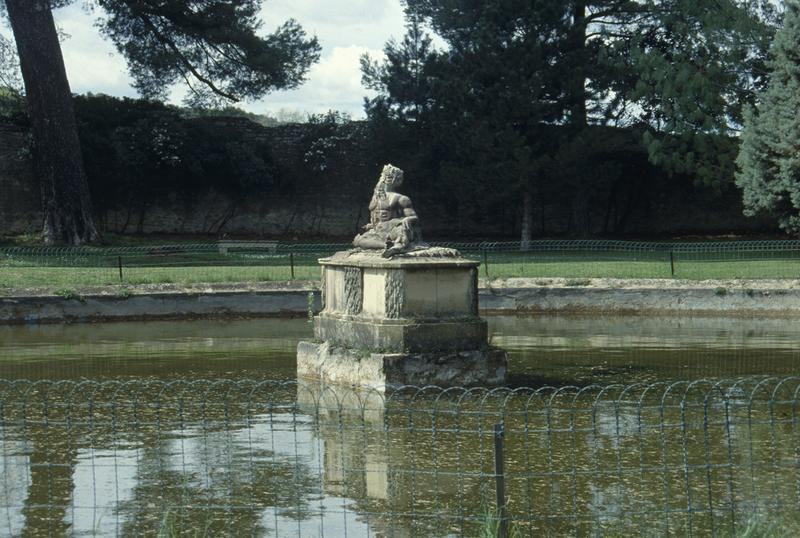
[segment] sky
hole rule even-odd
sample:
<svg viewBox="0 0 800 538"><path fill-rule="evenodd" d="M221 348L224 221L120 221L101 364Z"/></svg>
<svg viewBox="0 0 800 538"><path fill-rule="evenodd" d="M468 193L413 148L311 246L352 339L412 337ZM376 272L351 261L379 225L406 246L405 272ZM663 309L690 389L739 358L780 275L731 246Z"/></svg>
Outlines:
<svg viewBox="0 0 800 538"><path fill-rule="evenodd" d="M363 117L363 98L373 93L361 86L359 58L365 51L375 58L383 57L382 49L389 38L401 39L405 31L402 7L399 0L265 0L262 9L263 28L268 33L290 17L296 19L310 35L316 35L322 47L320 62L312 66L303 85L294 90L275 92L256 102L238 103L240 107L254 113L275 113L282 109L314 113L336 110L348 112L355 118ZM103 38L93 24L95 16L88 13L77 3L54 11L56 22L60 29L70 37L61 43L72 91L76 93L103 93L115 96L136 96L136 91L132 88L124 59L109 41ZM173 101L179 105L181 92L174 92ZM9 30L3 28L2 33L10 38Z"/></svg>

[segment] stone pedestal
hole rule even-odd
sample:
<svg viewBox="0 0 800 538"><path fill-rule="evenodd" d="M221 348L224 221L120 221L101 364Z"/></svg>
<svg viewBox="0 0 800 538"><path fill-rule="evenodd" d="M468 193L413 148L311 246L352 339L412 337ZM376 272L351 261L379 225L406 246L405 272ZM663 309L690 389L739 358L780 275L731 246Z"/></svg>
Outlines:
<svg viewBox="0 0 800 538"><path fill-rule="evenodd" d="M487 323L478 317L477 292L477 262L462 258L453 251L430 249L389 259L372 252L342 252L322 260L323 311L315 318L315 343L301 342L298 347L298 376L339 383L369 386L381 390L390 385L495 385L504 382L506 373L506 354L501 350L489 348L487 340Z"/></svg>

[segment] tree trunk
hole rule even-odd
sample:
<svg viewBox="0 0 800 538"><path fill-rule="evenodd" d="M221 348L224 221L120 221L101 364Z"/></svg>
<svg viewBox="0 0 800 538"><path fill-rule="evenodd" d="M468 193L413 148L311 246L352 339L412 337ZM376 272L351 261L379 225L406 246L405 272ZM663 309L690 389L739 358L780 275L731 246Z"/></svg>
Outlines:
<svg viewBox="0 0 800 538"><path fill-rule="evenodd" d="M48 0L5 0L10 21L17 45L30 115L34 148L35 169L41 185L43 212L43 238L46 244L61 243L77 245L98 239L98 233L94 222L87 181L84 169L72 99L56 29Z"/></svg>
<svg viewBox="0 0 800 538"><path fill-rule="evenodd" d="M573 56L572 71L573 76L570 89L571 110L570 115L570 123L577 130L581 130L587 126L588 122L586 99L586 66L589 59L587 55L586 42L587 23L586 16L586 0L574 0L572 7L572 26L570 30L571 52Z"/></svg>
<svg viewBox="0 0 800 538"><path fill-rule="evenodd" d="M532 237L533 219L533 202L531 190L529 186L525 184L522 194L522 211L521 234L520 250L529 250Z"/></svg>

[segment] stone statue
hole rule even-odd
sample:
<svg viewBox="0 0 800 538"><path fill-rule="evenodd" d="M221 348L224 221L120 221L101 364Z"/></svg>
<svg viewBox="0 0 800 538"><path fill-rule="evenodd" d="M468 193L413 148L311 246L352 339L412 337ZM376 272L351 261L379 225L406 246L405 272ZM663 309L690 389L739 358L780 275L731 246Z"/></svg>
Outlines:
<svg viewBox="0 0 800 538"><path fill-rule="evenodd" d="M403 184L403 171L388 163L383 169L369 205L370 215L370 222L364 226L364 232L356 236L352 243L356 247L373 250L382 249L383 258L390 258L397 254L406 253L428 247L422 241L417 215L409 198L395 191Z"/></svg>

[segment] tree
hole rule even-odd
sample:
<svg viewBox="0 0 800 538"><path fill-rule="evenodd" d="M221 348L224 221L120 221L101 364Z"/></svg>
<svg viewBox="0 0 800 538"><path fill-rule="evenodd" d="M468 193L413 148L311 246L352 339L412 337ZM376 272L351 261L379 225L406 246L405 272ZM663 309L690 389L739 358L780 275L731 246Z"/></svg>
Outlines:
<svg viewBox="0 0 800 538"><path fill-rule="evenodd" d="M761 69L774 15L770 2L743 0L503 0L489 3L470 0L404 0L409 26L408 36L400 43L390 42L385 49L387 60L382 64L364 63L365 80L381 93L366 106L371 121L383 114L418 123L417 115L429 124L430 133L423 140L442 142L436 149L441 164L456 163L473 170L482 167L494 183L494 191L507 191L520 207L522 242L529 240L535 201L552 190L556 196L568 195L572 233L587 233L594 168L554 171L556 164L574 162L574 155L617 154L629 150L629 137L613 137L625 145L618 151L585 130L604 125L636 129L653 162L670 171L699 178L703 182L719 185L732 175L732 145L727 138L741 123L741 104L751 99L761 80ZM428 27L446 43L440 51L430 51L430 40L418 38L420 26ZM486 181L478 180L470 188L486 188ZM546 190L544 182L557 182Z"/></svg>
<svg viewBox="0 0 800 538"><path fill-rule="evenodd" d="M741 126L743 108L754 101L756 93L765 83L765 64L768 48L777 24L777 14L771 2L754 2L750 0L658 0L637 20L627 22L629 37L621 41L611 41L622 73L626 73L628 82L623 93L627 110L633 110L632 119L648 126L644 140L652 161L672 173L694 176L696 182L719 191L732 186L736 147L734 138Z"/></svg>
<svg viewBox="0 0 800 538"><path fill-rule="evenodd" d="M560 67L570 85L565 88L567 101L571 102L569 122L572 132L565 148L569 154L570 140L585 138L581 132L590 123L628 128L644 126L642 140L651 162L671 175L691 176L699 187L709 187L718 193L732 186L736 144L733 136L741 125L743 105L754 100L756 90L763 83L764 63L769 41L774 30L776 14L772 3L744 0L573 0L571 22L563 43L565 48ZM587 203L586 193L591 191L592 173L585 173L574 178L574 220L578 223Z"/></svg>
<svg viewBox="0 0 800 538"><path fill-rule="evenodd" d="M280 178L274 162L271 144L261 127L246 117L233 116L199 115L195 109L184 109L159 102L97 95L87 95L74 98L89 185L95 207L96 217L120 233L130 230L143 231L147 215L153 206L164 200L173 205L187 205L210 193L222 195L214 208L215 220L208 215L204 220L206 233L220 233L247 200L255 195L264 196L279 189Z"/></svg>
<svg viewBox="0 0 800 538"><path fill-rule="evenodd" d="M74 245L96 240L99 236L94 221L70 90L51 9L46 0L5 0L17 45L31 123L35 168L41 188L44 220L43 227L43 238L46 243L62 242Z"/></svg>
<svg viewBox="0 0 800 538"><path fill-rule="evenodd" d="M503 192L514 206L521 200L524 241L529 236L530 202L538 166L535 159L544 154L544 138L536 135L538 125L558 120L563 114L555 72L549 68L558 58L557 36L562 25L560 3L553 0L502 0L491 3L444 1L407 2L408 32L402 43L389 42L385 48L387 59L382 65L365 59L362 63L365 84L381 93L366 105L371 122L379 122L381 115L389 115L412 125L437 164L439 189L450 193L448 207L457 220L469 215L470 222L486 214L480 207L486 192ZM433 29L448 44L444 50L433 51L430 38L422 31L423 23Z"/></svg>
<svg viewBox="0 0 800 538"><path fill-rule="evenodd" d="M800 3L796 0L787 0L783 26L776 35L770 51L769 70L769 81L756 106L746 111L741 141L741 146L737 161L736 183L742 190L746 216L760 213L768 213L777 217L780 226L788 232L800 233L800 117L797 112L800 105Z"/></svg>
<svg viewBox="0 0 800 538"><path fill-rule="evenodd" d="M373 109L386 108L386 114L397 120L424 122L433 102L433 84L437 76L437 54L432 45L432 38L424 31L419 17L410 14L406 34L400 44L391 39L383 49L387 59L383 62L373 61L368 54L361 56L362 82L367 88L380 93L375 99L366 101L365 105L368 113Z"/></svg>
<svg viewBox="0 0 800 538"><path fill-rule="evenodd" d="M268 36L259 36L259 0L93 0L88 3L104 14L98 24L126 59L136 87L145 98L164 98L171 86L183 82L189 89L189 102L194 105L204 105L258 98L275 89L295 87L301 83L310 66L319 56L319 45L315 38L308 39L300 26L291 19ZM31 121L36 169L41 184L44 215L43 238L48 243L79 244L97 239L69 86L51 8L69 4L72 0L4 0L17 46Z"/></svg>

